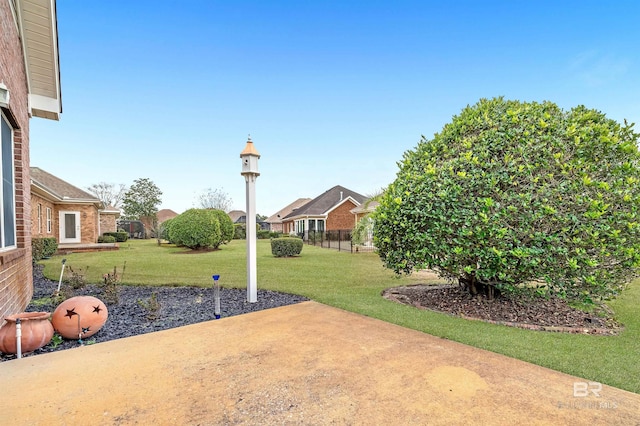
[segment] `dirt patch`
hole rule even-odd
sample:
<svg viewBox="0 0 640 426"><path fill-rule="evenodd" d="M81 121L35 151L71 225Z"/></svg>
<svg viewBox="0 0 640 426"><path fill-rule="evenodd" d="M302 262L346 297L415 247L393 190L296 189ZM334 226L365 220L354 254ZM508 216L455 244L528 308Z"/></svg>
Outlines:
<svg viewBox="0 0 640 426"><path fill-rule="evenodd" d="M604 335L617 335L623 327L613 319L613 313L604 306L591 312L587 312L571 307L563 299L530 297L521 295L509 297L501 296L492 300L479 296L471 296L464 288L454 285L427 285L420 284L390 288L382 292L387 299L419 308L448 314L468 319L535 330Z"/></svg>

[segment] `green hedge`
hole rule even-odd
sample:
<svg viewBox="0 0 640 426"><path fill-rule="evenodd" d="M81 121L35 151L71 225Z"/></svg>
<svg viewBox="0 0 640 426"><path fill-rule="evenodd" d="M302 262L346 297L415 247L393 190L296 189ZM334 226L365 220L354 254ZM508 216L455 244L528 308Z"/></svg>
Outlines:
<svg viewBox="0 0 640 426"><path fill-rule="evenodd" d="M115 242L126 242L128 239L129 235L127 232L123 231L120 231L116 232L107 232L103 233L103 236L110 236L115 238Z"/></svg>
<svg viewBox="0 0 640 426"><path fill-rule="evenodd" d="M115 236L111 235L106 235L106 232L105 234L99 237L98 238L98 243L114 243L117 241Z"/></svg>
<svg viewBox="0 0 640 426"><path fill-rule="evenodd" d="M303 247L303 243L302 239L298 238L292 238L289 237L285 238L275 238L271 240L271 244L272 254L276 257L284 257L295 256L300 255Z"/></svg>
<svg viewBox="0 0 640 426"><path fill-rule="evenodd" d="M46 238L32 238L32 255L33 261L38 261L44 258L47 258L53 255L57 251L58 245L56 239L52 237Z"/></svg>

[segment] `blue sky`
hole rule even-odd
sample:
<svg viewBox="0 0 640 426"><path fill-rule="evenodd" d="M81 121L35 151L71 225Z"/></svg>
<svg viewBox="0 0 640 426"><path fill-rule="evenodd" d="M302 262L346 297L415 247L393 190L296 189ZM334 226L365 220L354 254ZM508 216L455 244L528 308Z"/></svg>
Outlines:
<svg viewBox="0 0 640 426"><path fill-rule="evenodd" d="M616 121L640 122L640 2L630 1L366 1L307 2L303 1L108 1L99 2L57 1L63 111L60 122L31 119L31 163L83 189L97 182L131 185L136 178L150 178L163 192L161 207L180 212L197 205L197 196L210 186L230 194L235 209L245 210L245 185L239 157L249 133L261 155L256 191L257 213L270 215L300 197L313 197L338 184L362 194L369 195L393 181L403 152L415 147L422 134L430 138L465 107L481 99L498 96L525 101L553 101L566 110L581 104L600 110Z"/></svg>

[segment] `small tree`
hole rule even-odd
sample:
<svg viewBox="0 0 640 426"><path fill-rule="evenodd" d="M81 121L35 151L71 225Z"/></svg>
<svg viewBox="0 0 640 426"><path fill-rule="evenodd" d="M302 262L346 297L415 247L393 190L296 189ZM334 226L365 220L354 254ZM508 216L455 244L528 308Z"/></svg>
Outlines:
<svg viewBox="0 0 640 426"><path fill-rule="evenodd" d="M232 200L229 195L221 189L217 189L207 188L203 193L199 195L198 199L199 203L199 207L205 209L216 209L221 210L224 212L228 212L230 209L232 204Z"/></svg>
<svg viewBox="0 0 640 426"><path fill-rule="evenodd" d="M126 186L122 184L117 185L112 183L100 182L101 183L93 184L85 189L102 201L105 206L111 206L115 208L119 208L127 190Z"/></svg>
<svg viewBox="0 0 640 426"><path fill-rule="evenodd" d="M147 217L153 224L157 219L158 206L161 204L161 199L162 193L158 187L148 178L141 178L134 181L134 182L124 196L123 203L124 218L132 220L139 220Z"/></svg>
<svg viewBox="0 0 640 426"><path fill-rule="evenodd" d="M207 209L190 209L173 218L168 230L169 238L172 243L193 249L218 248L223 241L217 213L213 210Z"/></svg>
<svg viewBox="0 0 640 426"><path fill-rule="evenodd" d="M466 108L430 140L423 137L416 149L405 153L396 179L386 190L375 213L374 242L385 265L399 273L428 268L435 270L445 277L457 280L473 294L510 290L538 280L556 294L586 301L614 295L635 275L640 262L640 157L637 146L638 136L626 122L622 126L599 112L581 106L565 112L552 103L524 103L499 99L485 100Z"/></svg>

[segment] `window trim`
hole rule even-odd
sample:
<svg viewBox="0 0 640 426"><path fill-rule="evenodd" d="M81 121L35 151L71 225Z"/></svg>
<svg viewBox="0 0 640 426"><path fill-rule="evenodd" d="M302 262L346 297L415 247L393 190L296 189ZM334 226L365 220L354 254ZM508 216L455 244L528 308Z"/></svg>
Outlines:
<svg viewBox="0 0 640 426"><path fill-rule="evenodd" d="M9 118L5 115L3 111L0 111L0 184L0 206L2 206L2 213L0 216L0 251L12 250L18 248L17 239L16 201L15 165L15 153L14 136L15 130ZM4 166L3 149L4 142L2 139L2 126L5 125L10 129L10 157L11 169L12 197L13 201L12 212L12 218L13 226L11 230L13 237L13 244L9 245L5 244L7 233L5 228L4 193L3 170Z"/></svg>

